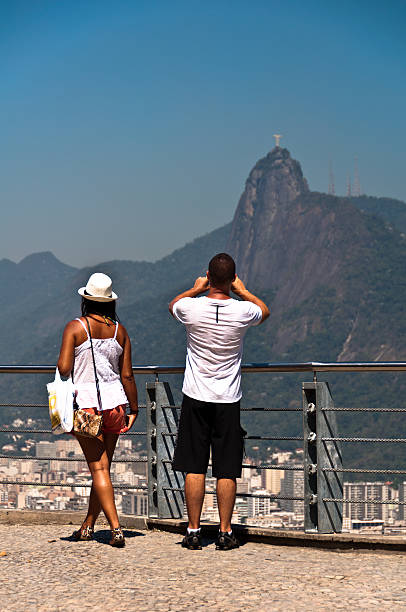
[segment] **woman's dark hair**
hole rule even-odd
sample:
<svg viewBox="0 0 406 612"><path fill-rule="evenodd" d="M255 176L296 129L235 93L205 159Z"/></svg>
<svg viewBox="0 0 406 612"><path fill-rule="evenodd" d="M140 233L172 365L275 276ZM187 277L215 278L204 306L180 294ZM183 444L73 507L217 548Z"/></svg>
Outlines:
<svg viewBox="0 0 406 612"><path fill-rule="evenodd" d="M107 302L100 302L92 300L89 300L82 296L81 310L82 316L86 316L92 314L96 314L107 317L115 321L120 321L116 313L116 304L115 300Z"/></svg>

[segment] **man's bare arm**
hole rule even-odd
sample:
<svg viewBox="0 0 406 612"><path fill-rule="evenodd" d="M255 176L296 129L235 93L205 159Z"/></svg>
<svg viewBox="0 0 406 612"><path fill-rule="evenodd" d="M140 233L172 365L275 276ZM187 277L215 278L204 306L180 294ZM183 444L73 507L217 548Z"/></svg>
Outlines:
<svg viewBox="0 0 406 612"><path fill-rule="evenodd" d="M264 302L253 294L248 291L243 283L239 277L237 276L235 280L231 286L231 290L244 301L249 301L259 306L262 312L262 317L261 324L270 316L270 312L268 308Z"/></svg>
<svg viewBox="0 0 406 612"><path fill-rule="evenodd" d="M183 298L188 297L195 297L205 292L209 289L209 282L207 277L198 277L195 282L192 288L178 295L170 302L169 306L169 310L173 317L173 307L176 302Z"/></svg>

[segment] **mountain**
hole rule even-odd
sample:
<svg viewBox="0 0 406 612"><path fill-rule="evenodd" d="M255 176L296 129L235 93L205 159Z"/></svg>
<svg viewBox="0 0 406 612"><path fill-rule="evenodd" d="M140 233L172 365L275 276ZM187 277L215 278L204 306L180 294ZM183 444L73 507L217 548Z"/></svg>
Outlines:
<svg viewBox="0 0 406 612"><path fill-rule="evenodd" d="M403 236L378 218L364 213L349 200L309 191L298 162L292 160L287 149L276 148L255 165L249 176L234 217L228 248L235 258L243 280L256 289L272 291L273 324L268 327L273 356L293 360L398 360L406 357L402 335L406 330L402 315L405 295L404 276L406 261L406 242Z"/></svg>
<svg viewBox="0 0 406 612"><path fill-rule="evenodd" d="M390 198L366 196L365 194L360 196L350 198L351 203L365 213L374 215L384 220L395 229L403 233L406 233L406 203L402 201Z"/></svg>
<svg viewBox="0 0 406 612"><path fill-rule="evenodd" d="M265 324L248 332L244 361L292 361L401 360L406 358L404 305L406 301L406 241L403 234L406 204L383 198L341 198L310 191L299 164L286 149L277 147L256 163L249 175L232 222L189 243L157 262L109 261L90 268L77 269L66 266L47 253L30 256L18 264L5 260L0 261L0 278L6 290L0 297L6 324L0 339L0 361L4 363L56 363L62 331L66 321L79 314L80 301L77 292L93 271L102 271L112 276L115 289L120 296L118 312L132 339L134 363L180 364L185 360L185 336L183 327L170 317L166 306L172 297L190 286L196 277L204 273L211 255L227 249L236 259L238 272L251 291L258 292L271 307L271 317ZM330 381L336 403L348 406L401 406L406 386L401 374L334 375L326 374L322 379ZM299 405L301 400L300 382L309 376L257 374L243 377L245 400L248 405L281 407ZM406 425L396 416L383 418L378 415L362 420L359 415L343 414L340 418L341 431L367 435L378 432L380 436L406 437ZM268 432L278 436L296 436L301 430L300 415L267 413L248 415L250 434ZM23 387L17 377L3 377L0 386L4 397L21 401L34 398L44 400L44 388L37 377L27 377ZM362 462L383 461L384 451L358 449L345 448L347 461ZM392 445L390 460L406 467L401 448ZM180 390L180 376L170 379L178 398ZM2 412L2 420L10 418L9 413Z"/></svg>
<svg viewBox="0 0 406 612"><path fill-rule="evenodd" d="M244 281L259 288L272 287L276 285L280 267L289 253L295 255L288 242L291 227L286 216L290 209L290 204L309 191L299 163L291 158L288 150L277 147L264 158L258 161L250 173L235 213L228 246L228 250L236 260L239 274ZM280 238L275 246L269 242L279 235Z"/></svg>
<svg viewBox="0 0 406 612"><path fill-rule="evenodd" d="M352 361L404 360L406 356L404 341L406 329L404 306L406 298L406 243L403 233L394 226L393 220L402 220L402 202L396 206L397 218L393 216L394 207L378 206L377 199L358 198L356 204L352 200L309 191L298 162L292 160L287 149L276 148L255 165L249 176L234 217L228 247L235 258L242 278L253 290L270 293L271 319L259 331L258 336L247 336L246 357L259 361L266 351L268 360L293 361ZM406 388L404 377L398 374L355 374L339 375L327 374L321 378L331 382L336 403L346 406L402 406ZM246 396L250 403L258 402L258 397L271 398L273 406L299 405L299 389L301 376L245 378ZM362 420L359 415L343 414L339 418L341 432L353 435L397 437L406 435L406 427L401 417L376 414ZM350 465L406 465L401 448L363 448L347 445L345 452ZM293 415L269 416L268 422L277 435L293 435L301 431ZM250 425L260 430L263 425L258 416L252 416Z"/></svg>
<svg viewBox="0 0 406 612"><path fill-rule="evenodd" d="M32 329L38 330L41 336L48 334L56 314L50 308L49 319L43 315L48 311L49 305L53 304L58 300L66 285L78 273L76 269L61 262L49 251L28 256L17 264L6 259L0 260L0 285L4 288L0 295L0 306L4 323L0 337L0 363L13 363L18 356L23 355L36 336Z"/></svg>

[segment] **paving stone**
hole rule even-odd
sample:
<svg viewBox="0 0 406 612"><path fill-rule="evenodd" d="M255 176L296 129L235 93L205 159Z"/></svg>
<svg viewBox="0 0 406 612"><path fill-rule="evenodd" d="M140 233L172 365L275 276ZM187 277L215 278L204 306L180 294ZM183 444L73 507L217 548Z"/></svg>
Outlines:
<svg viewBox="0 0 406 612"><path fill-rule="evenodd" d="M113 612L124 612L135 609L144 612L207 610L218 612L309 610L351 609L356 610L406 610L406 556L398 554L352 551L342 555L332 551L248 543L236 550L219 552L212 541L200 551L189 551L181 548L179 535L170 533L125 531L127 542L125 549L113 549L108 544L109 532L101 527L94 542L74 542L69 539L73 527L57 525L41 526L0 525L0 550L7 553L0 558L0 612L56 612L109 609Z"/></svg>

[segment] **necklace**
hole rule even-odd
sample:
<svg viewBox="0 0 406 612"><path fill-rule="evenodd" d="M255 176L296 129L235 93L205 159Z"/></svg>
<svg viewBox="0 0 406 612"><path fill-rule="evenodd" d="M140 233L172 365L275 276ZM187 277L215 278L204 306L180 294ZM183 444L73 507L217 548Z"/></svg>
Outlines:
<svg viewBox="0 0 406 612"><path fill-rule="evenodd" d="M102 316L106 325L109 326L113 323L114 323L113 319L109 318L111 317L107 317L104 315L100 315L98 316ZM98 322L103 322L101 321L100 321L93 316L91 315L89 315L92 319ZM110 321L111 323L108 322Z"/></svg>

